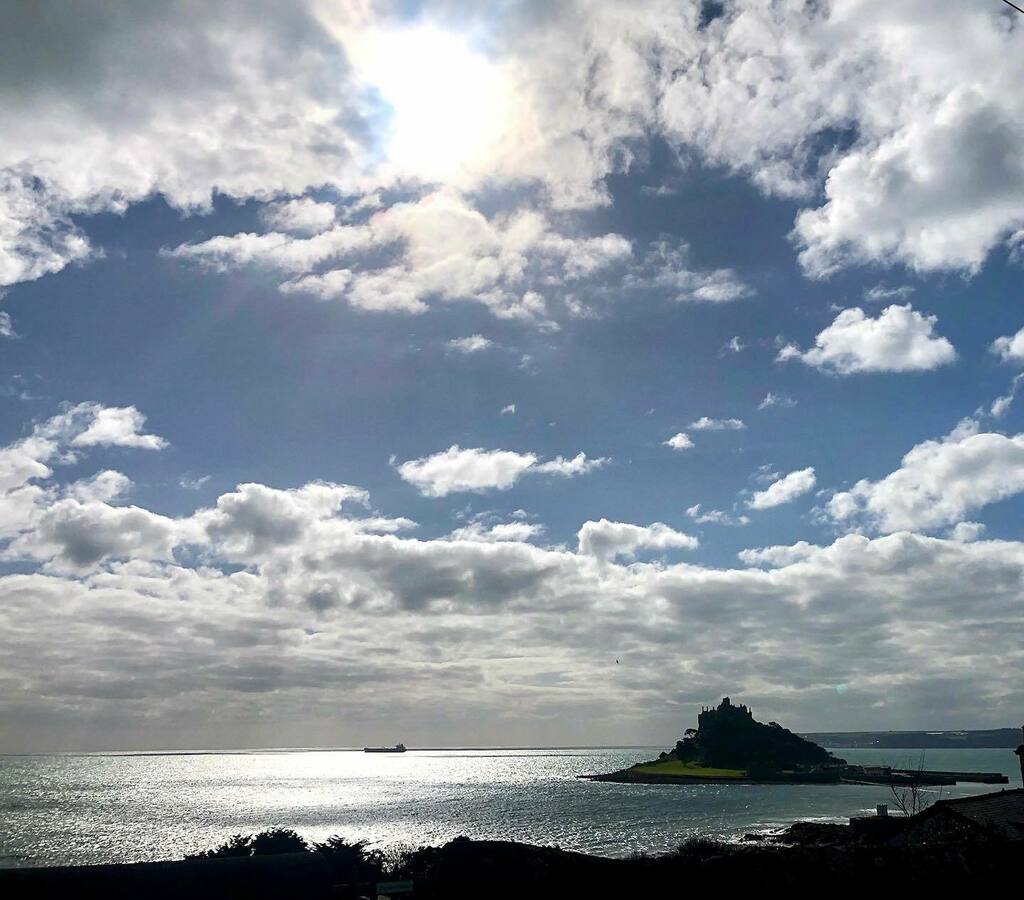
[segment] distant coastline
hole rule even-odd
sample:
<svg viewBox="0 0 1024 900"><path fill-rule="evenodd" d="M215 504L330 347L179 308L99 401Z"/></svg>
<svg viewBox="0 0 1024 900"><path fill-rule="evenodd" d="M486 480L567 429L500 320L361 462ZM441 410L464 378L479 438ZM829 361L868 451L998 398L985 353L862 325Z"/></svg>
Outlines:
<svg viewBox="0 0 1024 900"><path fill-rule="evenodd" d="M945 731L870 731L848 732L819 732L803 733L801 736L822 746L834 748L881 749L1013 749L1021 742L1021 728L999 728L1001 729Z"/></svg>

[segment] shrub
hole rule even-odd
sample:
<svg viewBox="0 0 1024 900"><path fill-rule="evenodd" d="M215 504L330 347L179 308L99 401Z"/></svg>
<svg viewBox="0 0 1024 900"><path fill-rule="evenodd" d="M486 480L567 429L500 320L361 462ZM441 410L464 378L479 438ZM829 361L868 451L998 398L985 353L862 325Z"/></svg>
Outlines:
<svg viewBox="0 0 1024 900"><path fill-rule="evenodd" d="M264 830L254 835L236 835L220 846L200 853L187 855L186 859L243 857L271 855L287 853L306 852L311 848L295 830L284 828Z"/></svg>

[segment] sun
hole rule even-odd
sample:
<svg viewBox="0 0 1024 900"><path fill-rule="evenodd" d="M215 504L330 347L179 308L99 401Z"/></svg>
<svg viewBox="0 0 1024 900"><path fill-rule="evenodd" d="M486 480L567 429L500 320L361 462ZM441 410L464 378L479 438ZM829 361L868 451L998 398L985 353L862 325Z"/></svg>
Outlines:
<svg viewBox="0 0 1024 900"><path fill-rule="evenodd" d="M510 85L500 66L472 49L463 38L428 25L408 30L383 32L363 38L353 57L365 81L378 91L390 111L386 149L387 160L402 173L433 181L449 180L461 173L479 169L496 150L508 128L512 111Z"/></svg>

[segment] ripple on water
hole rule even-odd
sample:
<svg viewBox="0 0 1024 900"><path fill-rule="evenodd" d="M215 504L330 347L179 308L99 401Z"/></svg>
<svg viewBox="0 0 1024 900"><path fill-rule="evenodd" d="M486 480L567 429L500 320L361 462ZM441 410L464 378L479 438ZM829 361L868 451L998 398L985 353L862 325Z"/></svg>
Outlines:
<svg viewBox="0 0 1024 900"><path fill-rule="evenodd" d="M748 832L776 830L800 819L843 821L889 800L884 786L735 785L683 786L627 785L579 781L577 774L616 770L656 755L657 748L637 750L537 751L414 751L398 756L367 755L359 752L264 752L223 754L0 757L0 866L70 863L76 864L174 858L219 844L233 835L278 826L294 827L310 840L323 840L334 834L371 841L379 846L437 844L458 836L527 841L612 856L669 851L695 834L730 839ZM983 751L929 751L928 764L937 768L1003 771L1016 777L1016 759L1006 750ZM885 751L846 751L842 754L853 761L888 762ZM988 789L974 784L951 789L955 795Z"/></svg>

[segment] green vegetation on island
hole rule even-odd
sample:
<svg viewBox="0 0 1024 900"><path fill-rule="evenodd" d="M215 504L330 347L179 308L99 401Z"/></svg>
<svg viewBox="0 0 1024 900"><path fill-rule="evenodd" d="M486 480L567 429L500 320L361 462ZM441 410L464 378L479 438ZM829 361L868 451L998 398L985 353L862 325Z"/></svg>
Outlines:
<svg viewBox="0 0 1024 900"><path fill-rule="evenodd" d="M631 771L644 774L655 775L679 776L696 778L737 779L746 777L747 772L741 769L723 768L715 768L669 758L652 762L640 763L632 767Z"/></svg>

